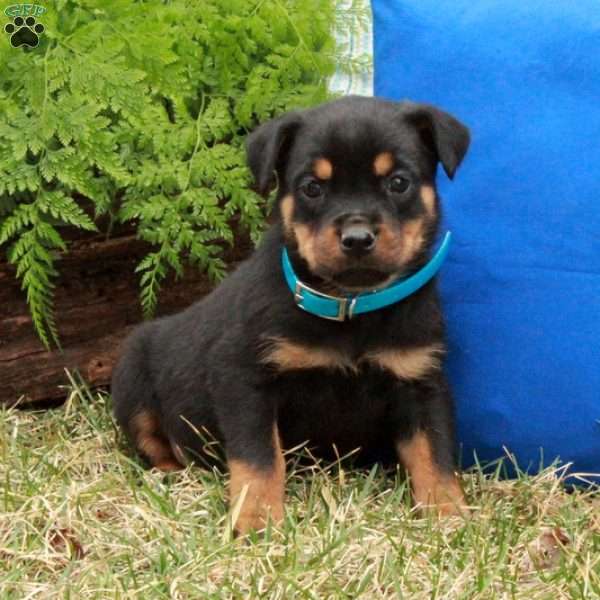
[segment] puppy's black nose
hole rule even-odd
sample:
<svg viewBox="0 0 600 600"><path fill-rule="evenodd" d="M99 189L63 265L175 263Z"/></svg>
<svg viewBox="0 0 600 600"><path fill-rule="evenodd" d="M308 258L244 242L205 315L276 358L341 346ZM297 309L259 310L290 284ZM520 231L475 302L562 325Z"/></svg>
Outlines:
<svg viewBox="0 0 600 600"><path fill-rule="evenodd" d="M344 229L341 233L340 239L341 247L344 253L357 257L367 254L372 251L375 246L376 236L373 230L366 225L352 225Z"/></svg>

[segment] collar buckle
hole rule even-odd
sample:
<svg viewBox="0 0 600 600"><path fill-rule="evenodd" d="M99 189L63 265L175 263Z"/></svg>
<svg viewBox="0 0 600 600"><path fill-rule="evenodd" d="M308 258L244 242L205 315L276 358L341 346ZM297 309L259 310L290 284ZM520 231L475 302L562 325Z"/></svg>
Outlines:
<svg viewBox="0 0 600 600"><path fill-rule="evenodd" d="M353 315L353 311L356 303L356 297L337 297L326 294L316 290L297 280L295 286L294 300L297 306L303 310L307 310L303 305L304 297L301 291L305 291L317 296L323 298L337 302L338 306L338 312L336 316L318 315L323 318L334 321L343 322L346 318L351 319Z"/></svg>

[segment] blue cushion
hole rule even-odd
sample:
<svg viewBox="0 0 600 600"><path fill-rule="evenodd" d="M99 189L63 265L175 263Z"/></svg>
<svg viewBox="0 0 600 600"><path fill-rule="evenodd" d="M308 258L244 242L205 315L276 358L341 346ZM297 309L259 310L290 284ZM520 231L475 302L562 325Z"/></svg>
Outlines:
<svg viewBox="0 0 600 600"><path fill-rule="evenodd" d="M539 465L542 448L544 465L556 459L574 463L572 471L600 473L600 6L596 0L528 0L479 0L373 0L375 95L396 99L408 98L439 105L471 127L473 146L451 184L440 170L438 181L444 203L447 225L454 233L454 244L440 280L449 328L449 371L456 397L463 464L472 463L474 450L482 461L502 457L504 446L515 454L521 468L535 470Z"/></svg>

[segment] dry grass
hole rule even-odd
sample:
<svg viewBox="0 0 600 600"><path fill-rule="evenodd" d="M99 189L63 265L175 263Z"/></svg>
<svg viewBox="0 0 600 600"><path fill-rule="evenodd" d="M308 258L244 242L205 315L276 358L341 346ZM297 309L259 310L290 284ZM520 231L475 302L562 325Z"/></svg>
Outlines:
<svg viewBox="0 0 600 600"><path fill-rule="evenodd" d="M348 470L337 464L300 469L295 456L288 457L287 514L283 527L243 540L232 540L226 529L225 476L192 468L170 477L144 469L121 451L106 396L92 395L82 386L74 389L66 406L45 412L4 411L0 423L0 599L51 598L286 598L437 598L442 599L517 598L532 599L600 598L600 498L589 492L564 493L559 470L550 468L537 477L523 477L506 483L475 470L464 475L464 485L473 508L472 516L439 522L417 516L411 508L406 483L394 472Z"/></svg>

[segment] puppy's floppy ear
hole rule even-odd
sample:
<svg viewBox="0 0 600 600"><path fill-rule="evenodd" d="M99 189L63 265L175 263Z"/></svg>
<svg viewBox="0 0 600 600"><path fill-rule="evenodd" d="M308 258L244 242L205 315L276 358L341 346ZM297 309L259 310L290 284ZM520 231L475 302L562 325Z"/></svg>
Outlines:
<svg viewBox="0 0 600 600"><path fill-rule="evenodd" d="M274 178L274 171L280 173L283 166L293 138L301 123L301 118L299 112L292 112L267 122L258 127L248 138L246 144L246 149L248 164L256 182L258 191L261 195L266 196L272 187Z"/></svg>
<svg viewBox="0 0 600 600"><path fill-rule="evenodd" d="M448 177L452 179L458 167L466 154L470 141L470 134L466 126L449 114L431 105L406 102L403 106L403 112L407 120L418 129L424 141L436 155L437 159L442 165Z"/></svg>

